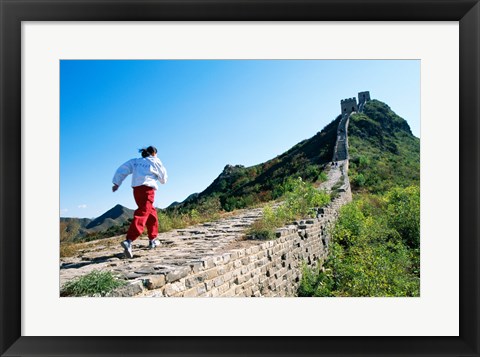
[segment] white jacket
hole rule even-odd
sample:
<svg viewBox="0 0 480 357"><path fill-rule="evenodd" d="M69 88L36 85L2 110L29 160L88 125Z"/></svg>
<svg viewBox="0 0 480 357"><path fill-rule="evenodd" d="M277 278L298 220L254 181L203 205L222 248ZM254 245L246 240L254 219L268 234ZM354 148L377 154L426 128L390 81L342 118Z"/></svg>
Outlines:
<svg viewBox="0 0 480 357"><path fill-rule="evenodd" d="M161 161L155 156L149 156L145 158L137 158L129 160L118 168L112 180L113 184L120 186L124 179L130 174L132 174L132 182L131 186L134 187L145 185L153 188L156 190L158 189L157 180L164 185L167 181L167 172Z"/></svg>

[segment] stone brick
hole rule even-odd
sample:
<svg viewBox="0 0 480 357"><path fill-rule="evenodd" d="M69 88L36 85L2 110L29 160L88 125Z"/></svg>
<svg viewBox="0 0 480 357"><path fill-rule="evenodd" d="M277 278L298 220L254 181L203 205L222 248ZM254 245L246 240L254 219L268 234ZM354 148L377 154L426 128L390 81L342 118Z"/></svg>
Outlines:
<svg viewBox="0 0 480 357"><path fill-rule="evenodd" d="M189 273L190 271L189 267L179 267L174 270L167 273L167 282L171 283L181 279L182 278L186 277Z"/></svg>
<svg viewBox="0 0 480 357"><path fill-rule="evenodd" d="M251 254L255 254L259 252L259 248L258 246L254 246L252 247L251 248Z"/></svg>
<svg viewBox="0 0 480 357"><path fill-rule="evenodd" d="M224 275L224 281L230 281L232 278L232 274L233 273L229 272L225 274Z"/></svg>
<svg viewBox="0 0 480 357"><path fill-rule="evenodd" d="M196 288L192 288L192 289L187 290L183 293L183 297L194 297L198 296L198 292Z"/></svg>
<svg viewBox="0 0 480 357"><path fill-rule="evenodd" d="M243 284L244 288L251 287L254 285L253 281L249 280L247 281Z"/></svg>
<svg viewBox="0 0 480 357"><path fill-rule="evenodd" d="M123 286L111 292L106 296L110 297L131 297L140 294L143 290L143 284L140 280L136 282Z"/></svg>
<svg viewBox="0 0 480 357"><path fill-rule="evenodd" d="M230 285L229 283L225 283L225 284L219 286L218 288L219 294L221 294L225 292L230 289Z"/></svg>
<svg viewBox="0 0 480 357"><path fill-rule="evenodd" d="M218 272L217 268L212 268L214 269L210 269L206 271L205 272L205 280L210 280L216 278L218 276Z"/></svg>
<svg viewBox="0 0 480 357"><path fill-rule="evenodd" d="M203 270L203 263L201 262L193 262L195 263L190 263L190 266L193 273L198 273L202 268Z"/></svg>
<svg viewBox="0 0 480 357"><path fill-rule="evenodd" d="M210 291L210 296L213 297L218 297L220 293L219 292L218 288L215 288Z"/></svg>
<svg viewBox="0 0 480 357"><path fill-rule="evenodd" d="M205 284L199 284L196 288L198 295L200 296L204 295L207 291Z"/></svg>
<svg viewBox="0 0 480 357"><path fill-rule="evenodd" d="M214 267L215 265L214 259L210 257L205 259L202 262L205 269L209 269Z"/></svg>
<svg viewBox="0 0 480 357"><path fill-rule="evenodd" d="M234 297L236 295L235 290L235 288L231 288L229 289L222 294L221 293L221 297Z"/></svg>
<svg viewBox="0 0 480 357"><path fill-rule="evenodd" d="M240 275L242 276L238 276L234 279L234 283L238 285L242 284L246 281L248 280L246 276L244 275Z"/></svg>
<svg viewBox="0 0 480 357"><path fill-rule="evenodd" d="M229 253L227 253L222 255L224 264L225 263L228 263L229 262L231 258L231 254Z"/></svg>
<svg viewBox="0 0 480 357"><path fill-rule="evenodd" d="M165 275L161 274L163 275L155 275L144 278L144 283L147 288L147 289L151 290L156 289L163 287L166 283Z"/></svg>
<svg viewBox="0 0 480 357"><path fill-rule="evenodd" d="M262 251L267 249L268 248L268 244L264 243L263 242L260 246L260 248Z"/></svg>
<svg viewBox="0 0 480 357"><path fill-rule="evenodd" d="M197 285L198 283L198 281L193 277L188 277L186 278L185 278L184 282L187 289L191 288Z"/></svg>
<svg viewBox="0 0 480 357"><path fill-rule="evenodd" d="M279 253L285 251L285 247L284 249L283 244L279 244L274 247L274 249L275 255L279 255Z"/></svg>
<svg viewBox="0 0 480 357"><path fill-rule="evenodd" d="M207 280L209 281L205 281L204 284L206 288L207 291L209 291L213 289L214 287L214 280Z"/></svg>
<svg viewBox="0 0 480 357"><path fill-rule="evenodd" d="M220 276L215 279L214 280L214 286L217 287L223 284L224 282L224 277L222 276Z"/></svg>
<svg viewBox="0 0 480 357"><path fill-rule="evenodd" d="M174 295L186 290L186 288L184 284L182 287L182 284L174 283L169 284L165 285L164 294L167 296L174 296Z"/></svg>
<svg viewBox="0 0 480 357"><path fill-rule="evenodd" d="M267 255L265 250L261 250L260 252L256 254L256 258L262 260L260 259L266 258Z"/></svg>
<svg viewBox="0 0 480 357"><path fill-rule="evenodd" d="M216 256L212 258L214 259L214 265L217 266L222 265L224 264L223 257L221 256Z"/></svg>
<svg viewBox="0 0 480 357"><path fill-rule="evenodd" d="M237 270L233 270L232 273L232 277L235 278L240 275L241 275L241 269L235 269Z"/></svg>

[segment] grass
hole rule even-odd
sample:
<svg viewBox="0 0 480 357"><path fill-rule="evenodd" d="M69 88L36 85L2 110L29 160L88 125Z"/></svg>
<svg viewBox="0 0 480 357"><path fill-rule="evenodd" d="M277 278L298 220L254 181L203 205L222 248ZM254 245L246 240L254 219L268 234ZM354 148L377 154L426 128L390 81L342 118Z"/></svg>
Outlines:
<svg viewBox="0 0 480 357"><path fill-rule="evenodd" d="M84 296L91 296L98 295L103 296L121 286L126 285L125 281L118 278L110 272L103 272L95 270L85 275L70 281L65 284L64 285L61 292L61 296L77 297Z"/></svg>
<svg viewBox="0 0 480 357"><path fill-rule="evenodd" d="M158 213L159 229L160 233L169 231L175 229L180 229L188 227L194 225L217 220L222 217L222 213L220 211L212 213L202 213L195 209L191 209L188 213L168 212L169 213L160 212Z"/></svg>
<svg viewBox="0 0 480 357"><path fill-rule="evenodd" d="M76 256L78 256L80 252L86 251L90 251L99 247L100 246L107 246L108 249L114 246L117 246L124 237L118 236L113 237L85 242L60 242L60 258L66 258Z"/></svg>
<svg viewBox="0 0 480 357"><path fill-rule="evenodd" d="M61 242L60 245L60 257L62 258L75 256L77 253L79 248L79 244L71 243L65 243Z"/></svg>

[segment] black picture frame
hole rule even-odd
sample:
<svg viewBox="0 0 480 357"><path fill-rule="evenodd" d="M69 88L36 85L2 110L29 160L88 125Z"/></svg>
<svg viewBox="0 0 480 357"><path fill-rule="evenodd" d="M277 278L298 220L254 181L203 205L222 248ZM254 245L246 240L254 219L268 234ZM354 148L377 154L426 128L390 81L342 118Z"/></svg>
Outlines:
<svg viewBox="0 0 480 357"><path fill-rule="evenodd" d="M0 273L1 297L0 352L2 356L97 356L118 355L131 356L142 355L177 356L329 356L368 356L375 355L398 356L479 356L479 236L478 232L479 176L479 102L480 6L477 0L200 0L124 0L120 1L102 0L0 0L1 32L1 60L0 132L1 138L0 233ZM169 20L201 21L459 21L460 35L460 186L459 190L460 200L460 336L456 337L131 337L21 337L21 188L22 176L20 155L21 147L21 21L165 21Z"/></svg>

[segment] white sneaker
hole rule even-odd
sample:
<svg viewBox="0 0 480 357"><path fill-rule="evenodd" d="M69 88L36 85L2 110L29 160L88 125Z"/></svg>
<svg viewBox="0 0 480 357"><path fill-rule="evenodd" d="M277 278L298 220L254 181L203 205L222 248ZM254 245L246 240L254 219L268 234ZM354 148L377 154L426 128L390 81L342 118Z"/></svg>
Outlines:
<svg viewBox="0 0 480 357"><path fill-rule="evenodd" d="M122 242L121 241L121 245L124 249L124 253L127 258L133 258L132 245L130 240L126 240Z"/></svg>
<svg viewBox="0 0 480 357"><path fill-rule="evenodd" d="M153 240L149 240L149 244L148 248L150 249L154 249L161 244L159 242L157 239L151 239Z"/></svg>

